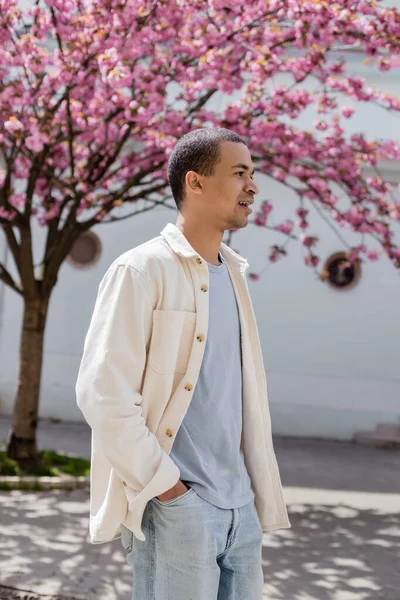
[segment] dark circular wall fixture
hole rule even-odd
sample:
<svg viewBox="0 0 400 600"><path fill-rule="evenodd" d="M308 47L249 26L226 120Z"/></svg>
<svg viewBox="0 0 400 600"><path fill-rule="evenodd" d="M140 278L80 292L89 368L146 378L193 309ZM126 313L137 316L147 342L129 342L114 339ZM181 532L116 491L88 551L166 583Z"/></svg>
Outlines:
<svg viewBox="0 0 400 600"><path fill-rule="evenodd" d="M338 252L331 255L325 262L322 272L322 278L328 285L337 290L348 290L353 288L359 281L361 274L361 267L359 259L351 263L344 252Z"/></svg>
<svg viewBox="0 0 400 600"><path fill-rule="evenodd" d="M88 268L94 265L100 257L102 248L100 240L96 234L90 231L86 231L75 242L66 260L72 266L76 268Z"/></svg>

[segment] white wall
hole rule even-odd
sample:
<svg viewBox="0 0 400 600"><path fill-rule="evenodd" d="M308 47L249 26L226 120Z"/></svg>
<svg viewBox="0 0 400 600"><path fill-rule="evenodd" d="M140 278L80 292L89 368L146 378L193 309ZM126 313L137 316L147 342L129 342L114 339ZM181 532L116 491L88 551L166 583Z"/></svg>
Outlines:
<svg viewBox="0 0 400 600"><path fill-rule="evenodd" d="M269 395L275 433L349 438L356 429L374 426L378 421L396 419L399 414L400 377L398 367L400 322L397 316L400 303L400 276L386 260L365 265L360 283L351 291L337 292L318 281L312 271L303 266L299 248L294 246L285 260L268 268L260 280L249 284L260 332L269 387ZM51 303L46 333L40 416L80 421L81 415L75 404L74 389L83 343L93 308L99 281L111 262L122 252L157 235L168 221L175 222L176 212L161 209L114 225L98 226L96 230L103 243L103 254L97 266L88 270L76 270L68 264L63 265ZM0 413L9 414L12 408L16 374L22 302L11 290L6 289L0 337L1 345ZM257 227L250 225L237 234L232 246L250 261L250 270L258 271L266 263L267 249L272 237ZM340 248L329 230L324 231L321 225L320 232L323 237L321 256L327 256ZM268 192L273 194L271 183Z"/></svg>

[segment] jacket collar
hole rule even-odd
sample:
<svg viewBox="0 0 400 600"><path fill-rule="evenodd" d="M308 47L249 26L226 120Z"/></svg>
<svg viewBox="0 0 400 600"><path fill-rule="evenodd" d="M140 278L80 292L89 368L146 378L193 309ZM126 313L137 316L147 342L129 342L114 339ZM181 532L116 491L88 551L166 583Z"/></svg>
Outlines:
<svg viewBox="0 0 400 600"><path fill-rule="evenodd" d="M165 239L174 252L186 258L197 257L202 258L192 247L186 238L177 226L172 223L168 223L160 233ZM249 265L248 261L238 254L228 246L222 242L221 243L220 251L223 257L227 261L228 266L232 266L241 270L241 271L245 271Z"/></svg>

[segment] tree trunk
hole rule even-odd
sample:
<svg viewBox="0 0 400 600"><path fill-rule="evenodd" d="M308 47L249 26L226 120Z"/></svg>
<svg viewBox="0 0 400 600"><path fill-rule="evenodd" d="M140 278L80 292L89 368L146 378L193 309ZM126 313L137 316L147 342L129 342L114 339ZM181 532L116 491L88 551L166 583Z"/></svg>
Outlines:
<svg viewBox="0 0 400 600"><path fill-rule="evenodd" d="M24 305L23 326L20 347L20 356L18 374L16 399L11 430L9 436L7 455L11 458L17 460L21 467L28 467L38 463L38 455L36 439L36 434L43 355L44 334L47 316L49 300L38 299L32 300L24 299Z"/></svg>

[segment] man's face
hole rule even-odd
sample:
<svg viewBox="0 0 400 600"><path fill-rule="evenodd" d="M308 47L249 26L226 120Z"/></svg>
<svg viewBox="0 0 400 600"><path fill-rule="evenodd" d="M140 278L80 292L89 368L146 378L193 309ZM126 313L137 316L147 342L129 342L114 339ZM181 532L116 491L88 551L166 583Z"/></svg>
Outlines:
<svg viewBox="0 0 400 600"><path fill-rule="evenodd" d="M223 231L242 228L247 226L251 208L241 205L241 201L252 203L259 190L252 178L254 169L249 150L244 144L231 142L222 142L220 146L220 161L215 165L213 176L198 176L200 187L189 203L196 211L196 217L205 221Z"/></svg>

